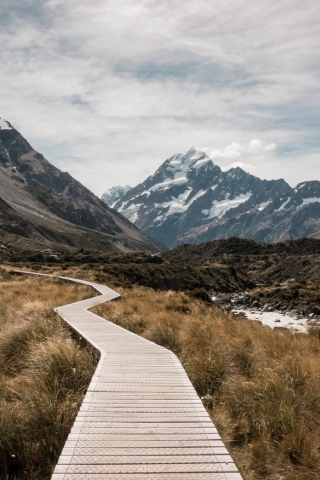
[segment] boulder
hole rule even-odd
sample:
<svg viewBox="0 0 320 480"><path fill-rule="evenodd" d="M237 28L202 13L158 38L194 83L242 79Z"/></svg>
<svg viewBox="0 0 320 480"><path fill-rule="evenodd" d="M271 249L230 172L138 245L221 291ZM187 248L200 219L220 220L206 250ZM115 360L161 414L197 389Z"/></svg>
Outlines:
<svg viewBox="0 0 320 480"><path fill-rule="evenodd" d="M214 302L219 305L223 305L230 304L232 299L232 298L231 294L218 294L215 299Z"/></svg>

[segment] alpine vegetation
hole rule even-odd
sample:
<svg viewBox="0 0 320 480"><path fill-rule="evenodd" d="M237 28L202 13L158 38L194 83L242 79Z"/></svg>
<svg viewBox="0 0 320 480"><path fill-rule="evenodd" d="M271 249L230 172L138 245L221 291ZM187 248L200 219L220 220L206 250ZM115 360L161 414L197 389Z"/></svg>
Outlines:
<svg viewBox="0 0 320 480"><path fill-rule="evenodd" d="M67 327L53 311L53 306L74 302L92 294L87 287L72 285L46 279L11 277L2 270L0 276L1 299L0 306L0 479L49 480L78 410L87 387L93 374L97 360L96 354L86 346L78 344Z"/></svg>
<svg viewBox="0 0 320 480"><path fill-rule="evenodd" d="M181 292L161 292L141 287L126 289L117 287L123 301L100 305L95 311L109 320L173 351L180 359L200 397L206 406L222 438L245 480L277 479L288 480L320 480L320 385L319 381L320 363L320 327L314 327L306 334L281 333L247 320L233 317L231 313Z"/></svg>

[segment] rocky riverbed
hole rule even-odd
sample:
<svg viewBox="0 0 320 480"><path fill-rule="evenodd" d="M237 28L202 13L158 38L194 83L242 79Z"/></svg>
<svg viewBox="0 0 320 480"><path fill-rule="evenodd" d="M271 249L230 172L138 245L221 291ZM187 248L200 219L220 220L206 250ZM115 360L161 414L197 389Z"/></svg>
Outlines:
<svg viewBox="0 0 320 480"><path fill-rule="evenodd" d="M256 300L253 300L247 292L240 292L231 294L219 294L212 297L212 301L221 307L230 310L234 315L246 317L249 320L259 321L261 324L269 326L271 328L286 331L292 330L293 331L307 333L309 326L318 324L320 327L320 309L316 306L310 306L302 310L296 309L292 309L288 306L282 303L266 303L262 305Z"/></svg>

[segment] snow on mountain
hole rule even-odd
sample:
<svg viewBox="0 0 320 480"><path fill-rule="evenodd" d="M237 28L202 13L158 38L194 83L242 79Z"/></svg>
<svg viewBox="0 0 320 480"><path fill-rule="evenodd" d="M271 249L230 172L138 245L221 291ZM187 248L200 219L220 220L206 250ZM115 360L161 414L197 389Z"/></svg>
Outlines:
<svg viewBox="0 0 320 480"><path fill-rule="evenodd" d="M320 203L320 198L314 197L310 197L312 198L304 198L301 205L298 206L298 208L300 208L304 206L305 205L307 205L313 203Z"/></svg>
<svg viewBox="0 0 320 480"><path fill-rule="evenodd" d="M9 122L1 118L0 119L0 130L12 130L12 127Z"/></svg>
<svg viewBox="0 0 320 480"><path fill-rule="evenodd" d="M120 186L115 186L109 189L102 195L101 199L109 206L113 208L113 205L128 192L131 188L131 187L127 185L123 186L118 185Z"/></svg>
<svg viewBox="0 0 320 480"><path fill-rule="evenodd" d="M306 182L299 184L294 190L283 179L267 181L249 174L238 167L224 172L203 152L192 147L184 154L175 154L161 165L154 174L134 188L120 191L122 187L115 187L106 192L113 200L112 206L142 230L170 247L184 242L195 243L233 236L252 238L262 241L274 241L311 235L320 230L320 182Z"/></svg>
<svg viewBox="0 0 320 480"><path fill-rule="evenodd" d="M291 197L290 197L286 200L285 200L277 210L278 211L283 210L287 204L291 201Z"/></svg>
<svg viewBox="0 0 320 480"><path fill-rule="evenodd" d="M214 217L221 218L229 209L238 207L241 204L248 201L252 193L250 191L248 195L242 194L232 200L227 199L220 202L214 201L212 206L210 210L202 210L202 213L207 216L207 219L216 218ZM268 202L264 202L264 204L268 204ZM258 209L260 210L261 205Z"/></svg>

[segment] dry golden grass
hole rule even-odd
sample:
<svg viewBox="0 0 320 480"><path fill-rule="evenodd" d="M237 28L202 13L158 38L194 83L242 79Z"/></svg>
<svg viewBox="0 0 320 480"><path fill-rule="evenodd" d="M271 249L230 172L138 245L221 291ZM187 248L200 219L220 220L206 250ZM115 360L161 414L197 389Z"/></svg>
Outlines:
<svg viewBox="0 0 320 480"><path fill-rule="evenodd" d="M116 288L122 296L121 302L108 303L95 308L96 313L148 339L171 349L178 355L198 393L202 398L212 418L246 480L266 479L273 480L320 480L320 331L316 329L309 335L287 333L283 334L244 319L236 319L230 314L215 307L209 307L203 302L190 299L185 293L157 292L150 289L138 287L130 290Z"/></svg>
<svg viewBox="0 0 320 480"><path fill-rule="evenodd" d="M2 270L0 274L0 465L0 480L26 479L42 480L49 479L64 443L69 432L95 368L97 357L89 348L81 347L76 343L67 327L53 311L53 307L73 302L94 295L91 288L43 278L23 276L9 276Z"/></svg>

